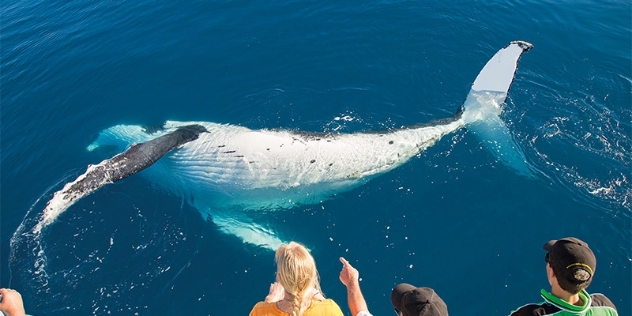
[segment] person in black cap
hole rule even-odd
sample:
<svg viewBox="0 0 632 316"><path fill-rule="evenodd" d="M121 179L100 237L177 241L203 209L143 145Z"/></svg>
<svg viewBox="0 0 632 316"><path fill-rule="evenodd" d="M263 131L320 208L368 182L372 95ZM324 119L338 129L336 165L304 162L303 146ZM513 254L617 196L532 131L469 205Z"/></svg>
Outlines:
<svg viewBox="0 0 632 316"><path fill-rule="evenodd" d="M568 237L562 239L548 241L543 248L547 253L545 257L547 277L551 286L551 291L541 290L541 295L544 300L542 303L525 305L512 312L511 316L553 315L559 316L568 315L618 315L614 304L605 296L601 294L588 294L585 289L591 284L596 268L596 259L594 254L585 242L573 237Z"/></svg>
<svg viewBox="0 0 632 316"><path fill-rule="evenodd" d="M426 287L416 288L409 284L403 283L396 286L391 293L391 300L397 314L401 316L448 316L447 307L443 300L431 289ZM352 316L372 316L369 311L365 300L360 289L359 282L359 272L345 259L341 257L340 260L343 265L340 275L340 281L347 287L348 301Z"/></svg>
<svg viewBox="0 0 632 316"><path fill-rule="evenodd" d="M391 294L391 300L397 314L401 316L447 316L448 314L447 306L444 302L433 289L426 287L418 287L405 283L401 283L394 288Z"/></svg>

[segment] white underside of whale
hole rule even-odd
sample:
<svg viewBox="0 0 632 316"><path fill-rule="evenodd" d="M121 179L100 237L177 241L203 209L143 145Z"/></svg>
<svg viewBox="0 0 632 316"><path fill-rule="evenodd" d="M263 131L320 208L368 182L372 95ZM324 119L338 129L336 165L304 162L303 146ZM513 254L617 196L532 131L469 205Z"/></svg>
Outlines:
<svg viewBox="0 0 632 316"><path fill-rule="evenodd" d="M164 131L158 134L149 135L141 132L137 126L118 125L103 132L91 148L104 144L111 145L115 142L127 146L134 142L143 142L160 134L170 132L181 126L197 124L207 127L208 133L202 133L197 140L188 143L162 159L147 171L153 175L170 179L170 186L186 188L207 195L213 195L213 206L235 205L244 208L287 208L296 204L321 200L333 192L340 192L363 183L376 175L392 170L437 141L444 135L464 126L464 120L457 120L448 124L412 129L405 129L388 133L364 133L324 135L320 136L294 133L289 131L253 130L240 126L201 122L166 122Z"/></svg>

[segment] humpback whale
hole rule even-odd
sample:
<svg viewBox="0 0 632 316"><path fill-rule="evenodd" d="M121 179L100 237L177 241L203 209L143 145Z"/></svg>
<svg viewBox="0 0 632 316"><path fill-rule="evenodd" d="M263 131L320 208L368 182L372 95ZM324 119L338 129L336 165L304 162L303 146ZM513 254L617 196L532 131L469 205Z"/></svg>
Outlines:
<svg viewBox="0 0 632 316"><path fill-rule="evenodd" d="M102 131L87 150L93 150L102 146L116 146L122 153L88 168L86 172L54 194L45 209L36 230L40 231L78 200L101 187L146 169L142 174L175 194L184 198L202 213L207 215L224 232L238 236L245 242L276 250L282 242L275 232L252 221L247 213L257 210L283 210L302 204L318 203L337 193L349 190L365 183L374 177L398 167L448 134L465 127L489 141L490 148L506 166L525 176L531 174L524 155L499 117L522 54L532 48L532 44L522 41L514 41L497 52L487 63L476 78L464 102L454 116L433 122L381 132L335 133L321 134L269 129L253 130L243 126L205 122L188 122L166 121L162 129L148 131L137 125L117 125Z"/></svg>

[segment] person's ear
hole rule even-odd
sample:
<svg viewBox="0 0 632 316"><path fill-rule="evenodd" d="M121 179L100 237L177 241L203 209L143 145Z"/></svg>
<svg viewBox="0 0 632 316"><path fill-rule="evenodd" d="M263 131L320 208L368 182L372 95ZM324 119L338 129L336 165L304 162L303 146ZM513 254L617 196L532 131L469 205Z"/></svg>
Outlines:
<svg viewBox="0 0 632 316"><path fill-rule="evenodd" d="M556 278L553 270L550 264L551 263L547 263L546 267L547 275L550 278Z"/></svg>

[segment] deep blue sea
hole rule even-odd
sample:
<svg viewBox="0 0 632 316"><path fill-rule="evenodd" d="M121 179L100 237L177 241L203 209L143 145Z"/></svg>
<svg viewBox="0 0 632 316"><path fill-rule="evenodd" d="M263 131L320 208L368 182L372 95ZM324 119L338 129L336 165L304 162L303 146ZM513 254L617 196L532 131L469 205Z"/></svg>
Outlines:
<svg viewBox="0 0 632 316"><path fill-rule="evenodd" d="M119 124L158 125L167 120L206 121L260 128L350 133L422 123L451 116L464 100L475 77L490 57L512 40L526 40L535 47L523 56L502 117L537 176L532 179L517 174L500 163L468 129L458 130L397 169L316 205L301 205L286 211L260 210L285 235L308 246L317 260L323 291L349 314L344 286L338 280L343 255L360 271L362 289L373 315L393 315L389 292L400 281L434 288L447 303L451 315L505 315L522 304L541 301L539 290L548 287L542 245L549 240L573 235L588 242L598 258L597 272L588 292L603 292L616 304L621 315L632 315L632 5L630 1L464 0L448 1L101 1L4 1L0 2L1 154L1 235L0 286L20 290L30 315L247 315L257 301L263 300L275 275L273 253L226 234L189 204L139 175L104 187L69 209L37 239L30 230L54 192L95 164L111 156L112 152L85 150L101 130Z"/></svg>

